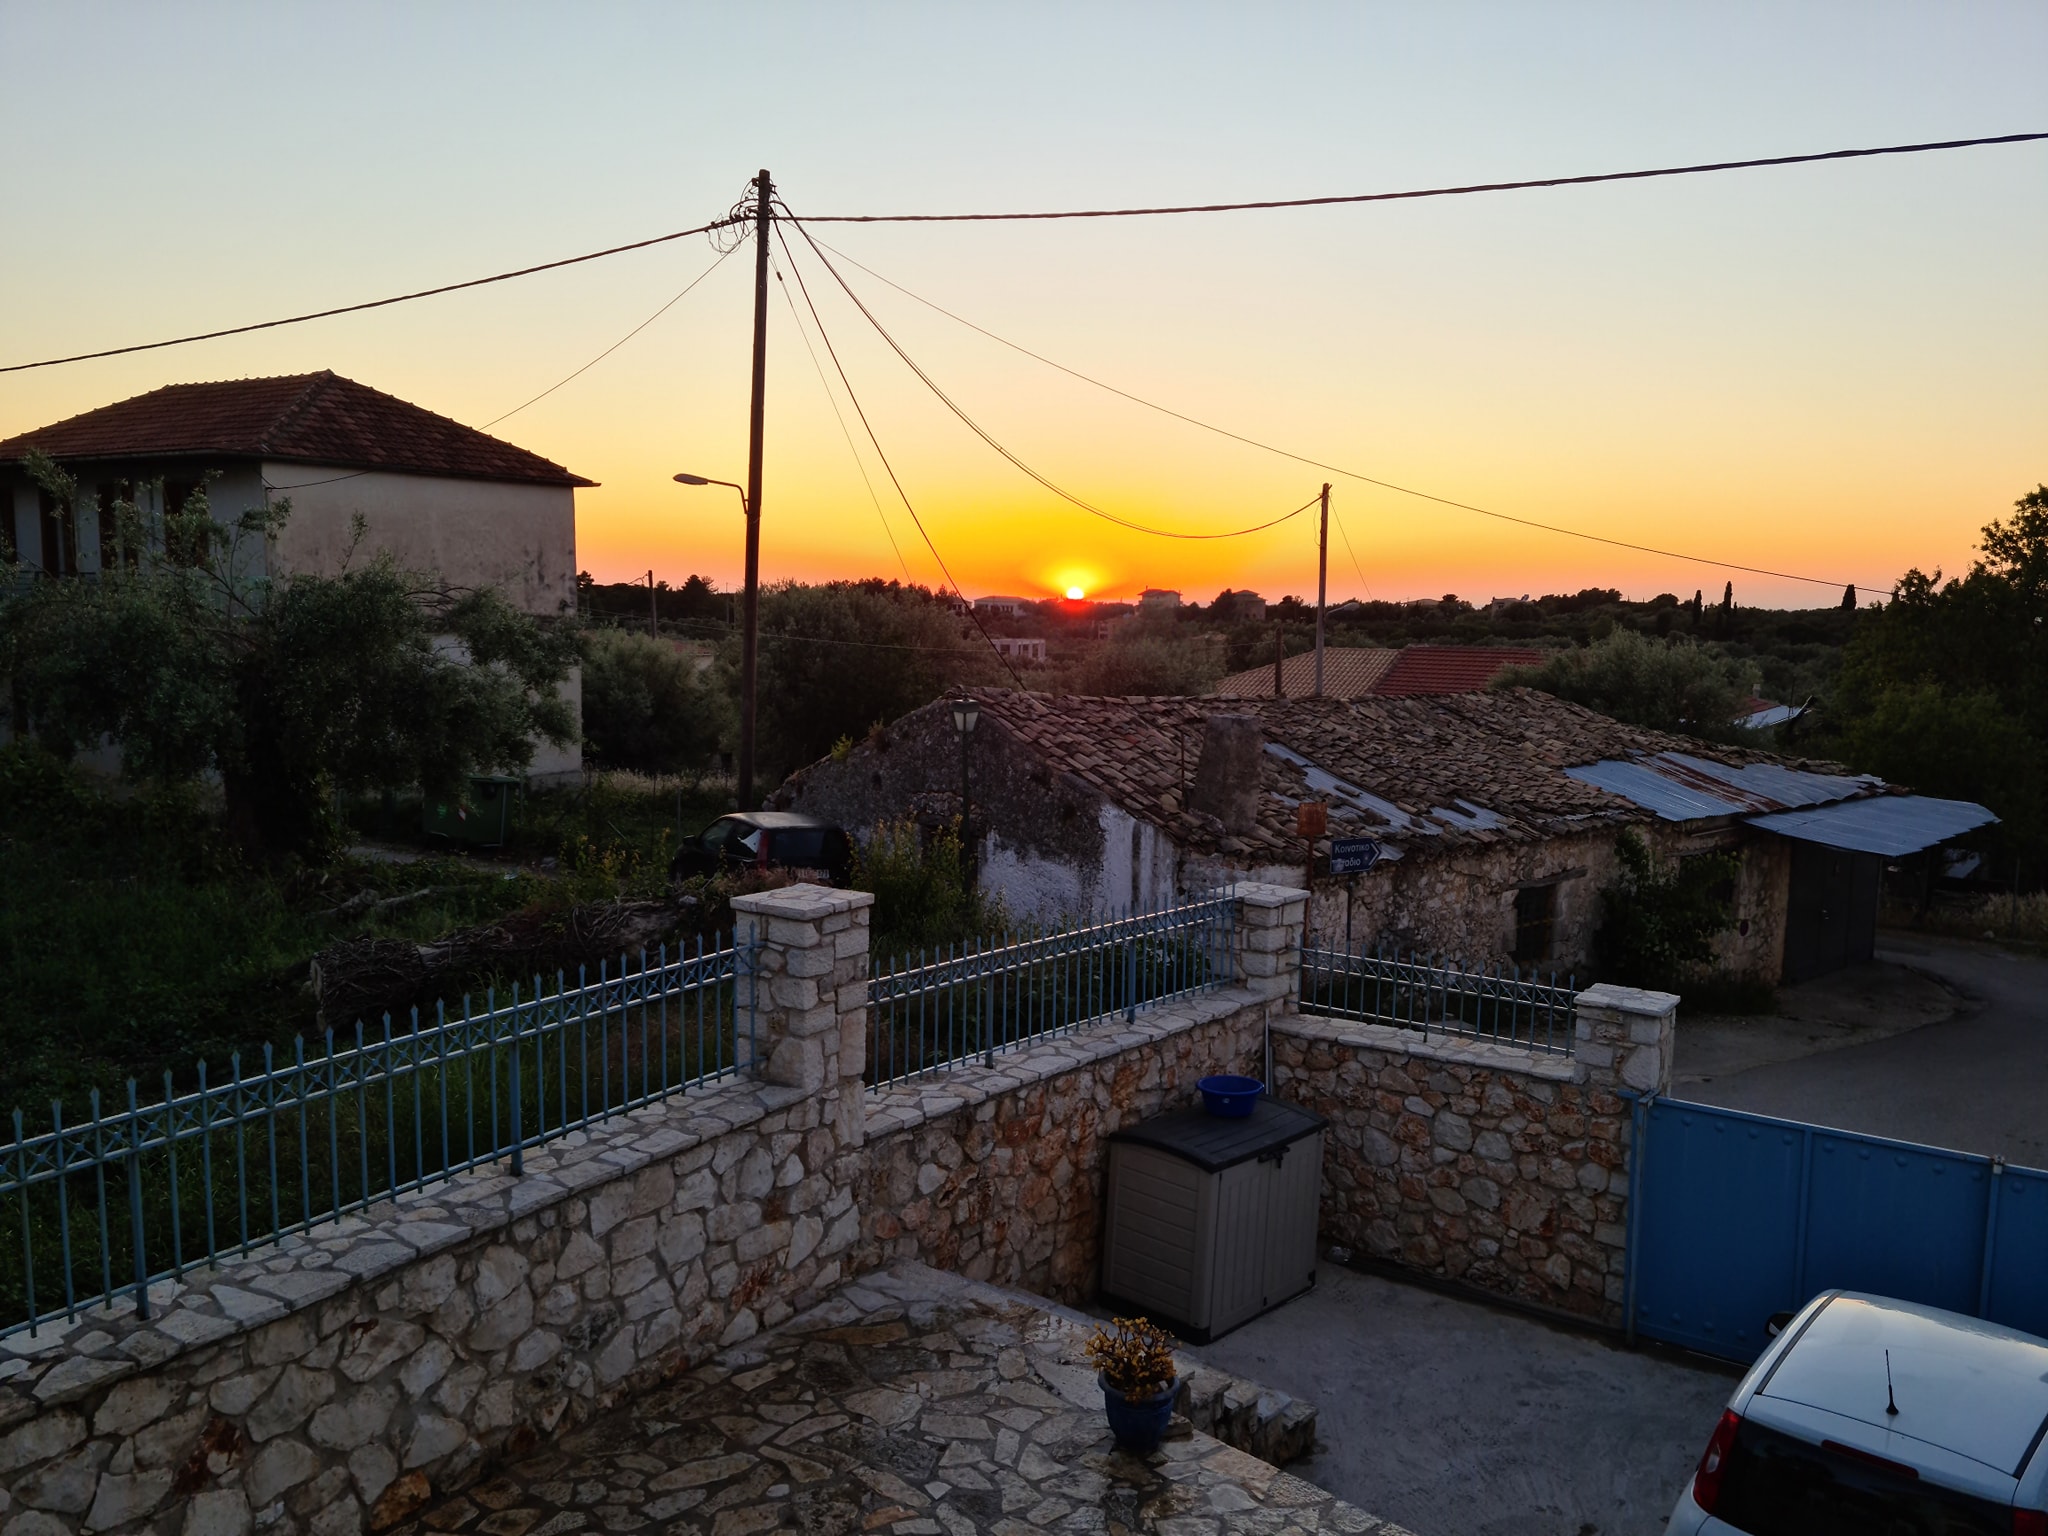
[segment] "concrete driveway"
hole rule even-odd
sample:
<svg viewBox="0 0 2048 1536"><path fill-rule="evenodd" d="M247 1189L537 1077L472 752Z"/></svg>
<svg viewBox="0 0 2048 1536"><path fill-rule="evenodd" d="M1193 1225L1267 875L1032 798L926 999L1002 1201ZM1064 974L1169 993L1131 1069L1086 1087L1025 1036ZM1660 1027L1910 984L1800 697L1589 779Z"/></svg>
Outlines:
<svg viewBox="0 0 2048 1536"><path fill-rule="evenodd" d="M1319 1410L1317 1453L1288 1468L1347 1501L1426 1536L1650 1536L1660 1532L1736 1382L1735 1372L1620 1347L1511 1312L1324 1264L1311 1293L1192 1353L1226 1371L1314 1402Z"/></svg>
<svg viewBox="0 0 2048 1536"><path fill-rule="evenodd" d="M1690 1081L1683 1011L1680 1015L1676 1094L1700 1102L1993 1156L2034 1168L2048 1165L2048 959L2019 956L1988 944L1888 931L1879 934L1878 961L1935 979L1958 994L1952 1013L1938 1021L1789 1060L1768 1061ZM1844 973L1837 989L1857 986L1856 973ZM1873 999L1872 1010L1890 1006Z"/></svg>

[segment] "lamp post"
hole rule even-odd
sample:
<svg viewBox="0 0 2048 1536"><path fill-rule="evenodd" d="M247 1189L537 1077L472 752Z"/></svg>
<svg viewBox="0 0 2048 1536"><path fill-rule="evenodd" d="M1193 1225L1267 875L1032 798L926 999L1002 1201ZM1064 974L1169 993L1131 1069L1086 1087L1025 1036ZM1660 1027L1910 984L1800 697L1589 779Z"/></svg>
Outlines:
<svg viewBox="0 0 2048 1536"><path fill-rule="evenodd" d="M971 889L974 883L974 864L970 827L969 741L978 724L981 706L973 697L964 696L951 701L952 720L960 741L962 798L961 839L967 884Z"/></svg>
<svg viewBox="0 0 2048 1536"><path fill-rule="evenodd" d="M745 590L743 608L740 733L736 781L736 796L740 810L753 810L752 799L755 736L758 629L758 522L747 489L735 482L679 472L672 477L680 485L695 487L724 486L736 490L747 522Z"/></svg>

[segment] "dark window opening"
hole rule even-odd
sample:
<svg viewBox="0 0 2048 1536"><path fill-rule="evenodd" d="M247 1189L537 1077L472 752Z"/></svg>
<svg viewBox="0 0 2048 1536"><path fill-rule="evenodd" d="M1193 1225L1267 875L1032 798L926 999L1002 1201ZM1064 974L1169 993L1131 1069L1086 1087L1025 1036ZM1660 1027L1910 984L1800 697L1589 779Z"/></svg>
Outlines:
<svg viewBox="0 0 2048 1536"><path fill-rule="evenodd" d="M135 567L139 562L139 520L135 517L136 487L133 481L100 483L97 494L99 569L108 570L120 565ZM130 515L125 519L121 516L124 503Z"/></svg>
<svg viewBox="0 0 2048 1536"><path fill-rule="evenodd" d="M204 564L208 555L213 530L210 515L202 517L197 508L189 518L185 509L199 487L196 482L166 480L162 488L162 498L165 556L174 565L193 567Z"/></svg>
<svg viewBox="0 0 2048 1536"><path fill-rule="evenodd" d="M1551 958L1555 921L1557 887L1553 884L1522 888L1517 892L1515 900L1516 927L1513 959L1518 964L1539 964Z"/></svg>
<svg viewBox="0 0 2048 1536"><path fill-rule="evenodd" d="M69 509L47 491L39 491L39 503L41 538L40 564L43 570L52 575L73 575L77 568L76 534L75 523Z"/></svg>

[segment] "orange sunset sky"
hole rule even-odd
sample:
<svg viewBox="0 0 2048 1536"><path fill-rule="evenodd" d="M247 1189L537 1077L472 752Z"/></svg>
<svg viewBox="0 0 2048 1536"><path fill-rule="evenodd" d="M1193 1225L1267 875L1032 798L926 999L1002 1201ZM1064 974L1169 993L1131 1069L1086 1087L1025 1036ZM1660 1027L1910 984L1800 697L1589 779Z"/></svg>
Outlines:
<svg viewBox="0 0 2048 1536"><path fill-rule="evenodd" d="M0 175L0 364L208 329L475 276L689 226L724 213L763 164L797 213L1024 209L1315 196L2027 131L2048 127L2048 9L2037 4L1241 6L64 6L0 0ZM841 269L912 356L991 433L1044 475L1122 518L1199 533L1266 521L1336 482L1332 596L1506 595L1612 584L1637 597L1733 584L1749 604L1833 604L1844 581L1882 589L1907 566L1965 566L1978 528L2048 474L2048 144L1640 183L1337 209L1029 225L819 226L819 237L899 284L1045 356L1187 414L1365 475L1544 522L1834 583L1809 585L1526 530L1319 471L1165 418L1002 348L847 265ZM212 343L0 377L0 437L170 382L332 369L479 427L559 382L649 317L717 258L703 237L487 289ZM738 577L741 523L731 492L674 486L674 471L743 480L752 252L742 250L611 356L491 430L603 483L579 496L579 561L600 578ZM1238 540L1177 541L1130 533L1058 501L970 435L895 358L812 258L798 256L827 333L930 536L968 593L1131 595L1143 585L1314 594L1312 518ZM779 283L772 297L764 577L941 576Z"/></svg>

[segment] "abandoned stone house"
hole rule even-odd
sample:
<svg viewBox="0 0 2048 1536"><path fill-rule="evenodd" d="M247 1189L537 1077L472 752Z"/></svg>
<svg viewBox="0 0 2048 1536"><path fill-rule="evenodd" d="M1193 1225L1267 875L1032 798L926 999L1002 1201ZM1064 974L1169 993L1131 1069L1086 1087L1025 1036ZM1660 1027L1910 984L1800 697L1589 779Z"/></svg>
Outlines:
<svg viewBox="0 0 2048 1536"><path fill-rule="evenodd" d="M966 742L971 834L981 885L1019 919L1054 922L1115 908L1163 905L1238 879L1310 888L1310 932L1326 941L1389 945L1469 961L1583 970L1602 916L1602 893L1621 879L1617 840L1631 828L1664 860L1724 849L1738 855L1733 927L1716 942L1726 972L1773 982L1803 979L1870 956L1883 862L1926 849L1994 819L1982 806L1908 795L1865 775L1631 727L1529 689L1496 692L1413 698L1096 698L995 690L981 694L980 726ZM904 817L932 829L959 817L963 750L944 700L884 727L849 753L799 771L773 803L839 821L859 836ZM1371 840L1379 861L1363 875L1328 874L1329 839L1310 845L1295 830L1303 802L1326 805L1329 837Z"/></svg>

